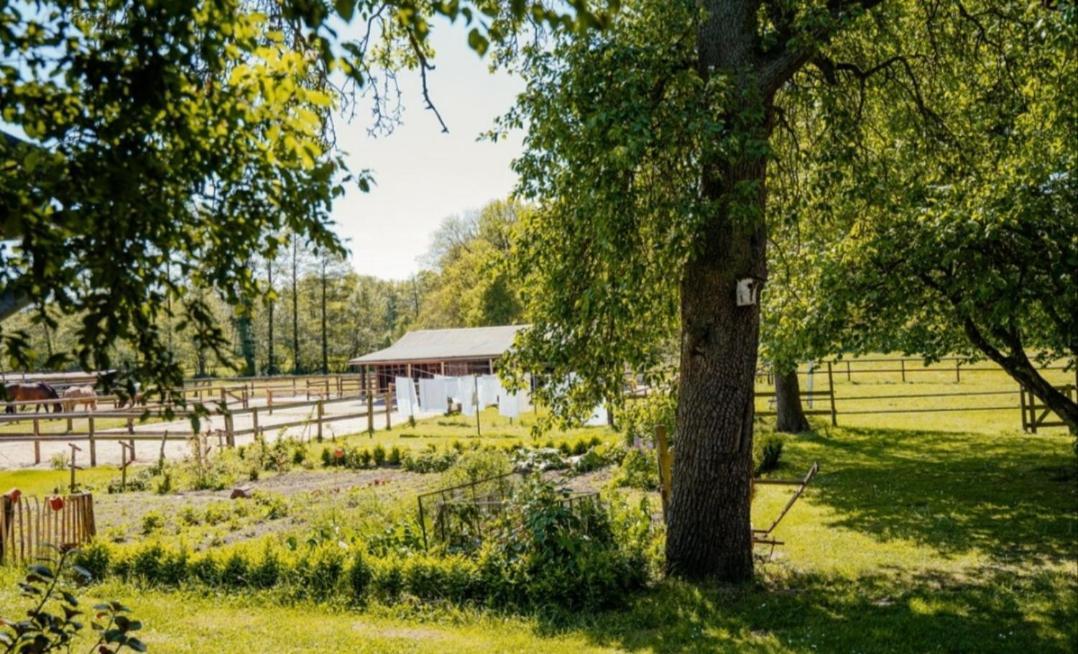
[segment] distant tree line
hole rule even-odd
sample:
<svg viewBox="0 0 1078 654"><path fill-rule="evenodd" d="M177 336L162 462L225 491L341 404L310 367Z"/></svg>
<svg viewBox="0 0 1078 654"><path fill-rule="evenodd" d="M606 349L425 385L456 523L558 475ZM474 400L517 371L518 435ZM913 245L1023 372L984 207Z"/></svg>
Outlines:
<svg viewBox="0 0 1078 654"><path fill-rule="evenodd" d="M346 371L349 359L386 346L410 328L436 328L519 323L521 308L518 289L511 283L505 264L512 247L512 232L524 207L514 202L498 200L480 210L446 218L434 235L421 272L405 280L387 280L356 273L344 256L311 246L306 240L284 233L276 258L250 260L248 267L262 293L231 304L219 293L177 280L177 285L185 294L200 295L224 329L228 348L220 353L197 346L197 340L179 336L177 321L161 320L158 325L164 344L189 376L300 374ZM55 328L35 320L32 311L12 316L7 328L26 330L32 370L45 369L52 353L74 347L81 324L80 316L55 314ZM118 345L115 354L118 361L134 360L134 351Z"/></svg>

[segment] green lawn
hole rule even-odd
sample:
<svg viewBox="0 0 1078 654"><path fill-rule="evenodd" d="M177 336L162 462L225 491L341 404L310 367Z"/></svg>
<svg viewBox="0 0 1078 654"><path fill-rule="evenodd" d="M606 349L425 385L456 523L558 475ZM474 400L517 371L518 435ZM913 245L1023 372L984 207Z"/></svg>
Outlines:
<svg viewBox="0 0 1078 654"><path fill-rule="evenodd" d="M418 420L414 426L405 421L393 424L390 430L384 430L384 415L377 415L375 424L379 429L371 436L365 432L329 439L322 443L311 442L310 452L317 459L323 447L332 447L335 443L359 447L371 447L381 445L387 449L396 446L403 450L407 448L423 448L434 445L440 448L449 447L454 441L470 445L477 441L482 445L503 446L517 444L532 446L541 446L551 441L555 444L565 441L572 444L581 439L586 440L597 437L604 441L623 438L608 427L583 427L565 430L551 430L539 438L534 438L532 430L538 419L535 413L525 414L514 420L499 415L497 408L488 408L479 414L479 427L477 431L475 416L451 415Z"/></svg>
<svg viewBox="0 0 1078 654"><path fill-rule="evenodd" d="M1078 475L1070 436L838 427L788 440L779 477L799 476L814 460L822 465L816 482L775 533L784 542L773 560L758 566L758 581L749 588L702 588L662 581L654 589L630 600L624 609L595 615L504 615L494 611L424 606L345 610L317 605L281 605L270 596L213 595L204 591L164 592L110 582L89 590L95 596L115 596L130 603L144 621L151 652L239 651L502 652L687 652L746 651L781 652L1073 652L1078 645L1078 585L1075 562L1078 551ZM754 505L754 523L768 523L784 502L789 489L760 485ZM3 573L0 608L14 605L13 572Z"/></svg>
<svg viewBox="0 0 1078 654"><path fill-rule="evenodd" d="M16 487L28 495L50 494L59 491L66 492L70 479L70 472L65 470L35 469L0 470L0 494ZM77 483L81 486L99 489L105 488L110 480L119 476L118 469L112 466L100 466L77 471Z"/></svg>

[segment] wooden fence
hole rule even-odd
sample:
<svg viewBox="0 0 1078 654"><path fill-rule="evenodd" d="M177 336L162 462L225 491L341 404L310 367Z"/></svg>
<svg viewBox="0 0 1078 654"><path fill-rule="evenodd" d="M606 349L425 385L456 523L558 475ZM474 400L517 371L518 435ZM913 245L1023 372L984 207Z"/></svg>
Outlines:
<svg viewBox="0 0 1078 654"><path fill-rule="evenodd" d="M23 432L0 432L0 442L33 442L35 464L42 463L41 444L50 441L87 443L90 466L97 466L97 443L101 441L122 441L134 457L136 441L149 441L160 443L162 454L168 441L189 441L194 438L217 438L219 447L235 447L237 437L262 435L268 430L281 430L304 426L311 427L311 437L323 440L325 425L333 422L366 418L368 432L373 434L377 412L385 413L385 426L390 427L390 414L394 405L392 391L383 393L354 391L345 384L338 386L327 380L320 380L316 387L297 383L298 396L289 396L291 384L278 388L267 386L256 388L242 386L223 386L211 389L213 400L209 400L210 389L205 389L208 406L220 419L221 427L196 433L187 409L156 404L133 408L67 412L0 415L0 425L30 423L31 430ZM360 403L360 410L331 414L326 408L343 403ZM154 429L154 423L145 424L146 420L159 421L169 419L168 409L176 411L171 420L184 424ZM276 413L295 412L306 408L306 415L283 421L268 419ZM123 421L124 427L100 428L101 420ZM66 423L66 431L50 431L42 426ZM282 391L284 399L275 399L274 390ZM86 429L75 429L76 421L84 422ZM18 405L37 403L29 401L12 403ZM136 429L136 422L144 423Z"/></svg>
<svg viewBox="0 0 1078 654"><path fill-rule="evenodd" d="M49 547L67 548L87 544L96 534L92 494L86 493L48 497L43 500L37 497L10 493L0 497L0 565L26 563L51 554Z"/></svg>
<svg viewBox="0 0 1078 654"><path fill-rule="evenodd" d="M801 389L801 396L808 409L804 412L809 415L829 415L832 425L837 425L840 416L862 416L898 414L959 413L994 411L1017 411L1021 417L1020 424L1025 431L1035 434L1038 428L1064 426L1061 420L1030 393L1013 383L1008 376L1001 384L969 390L944 390L933 392L896 392L893 386L884 386L886 392L874 392L862 381L836 387L836 378L846 377L848 383L854 375L865 374L884 375L899 373L901 381L908 382L915 374L932 373L937 375L948 370L939 366L926 367L920 359L855 359L852 363L885 364L891 367L851 368L849 361L825 361L810 365L807 371L799 371L800 376L813 375L826 378L826 389ZM961 384L961 372L988 372L1005 373L1001 368L982 366L971 369L957 367L953 383ZM774 384L774 378L766 369L757 372L757 383ZM1078 396L1077 384L1056 386L1070 397ZM774 391L757 390L756 397L770 400L776 396ZM1039 368L1044 371L1067 371L1068 366L1056 365ZM757 415L770 416L777 413L769 408L755 411ZM923 406L925 401L942 400L945 406ZM814 408L815 400L826 399L826 408ZM963 359L949 357L946 361L959 366ZM900 406L905 400L915 406ZM892 385L897 380L878 382ZM917 361L917 367L905 363Z"/></svg>

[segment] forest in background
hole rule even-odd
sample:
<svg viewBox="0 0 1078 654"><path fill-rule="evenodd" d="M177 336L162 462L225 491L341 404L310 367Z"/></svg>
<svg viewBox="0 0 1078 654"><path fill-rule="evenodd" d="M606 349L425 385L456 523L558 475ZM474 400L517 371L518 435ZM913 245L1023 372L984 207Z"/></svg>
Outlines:
<svg viewBox="0 0 1078 654"><path fill-rule="evenodd" d="M234 307L218 294L203 291L221 325L227 325L230 349L221 356L199 347L189 338L172 338L176 319L159 324L172 353L190 376L293 374L346 371L349 359L386 346L410 329L485 326L521 322L521 301L505 264L512 247L512 233L526 207L513 200L494 200L481 209L446 217L432 236L428 252L421 258L421 271L406 280L389 280L356 273L346 258L318 250L289 234L278 236L285 241L276 259L251 261L250 271L266 294ZM9 319L12 330L26 329L33 354L31 370L42 371L53 352L72 348L83 325L79 316L55 314L56 328L40 323L33 311L25 311ZM133 352L117 349L118 361L132 358Z"/></svg>

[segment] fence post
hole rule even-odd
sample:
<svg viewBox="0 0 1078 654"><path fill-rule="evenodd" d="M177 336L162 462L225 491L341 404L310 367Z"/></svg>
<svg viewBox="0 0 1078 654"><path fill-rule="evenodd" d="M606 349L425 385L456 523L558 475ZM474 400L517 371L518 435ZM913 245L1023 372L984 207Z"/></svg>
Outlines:
<svg viewBox="0 0 1078 654"><path fill-rule="evenodd" d="M390 431L392 429L391 422L391 409L392 401L393 385L392 383L387 386L387 391L384 395L386 431Z"/></svg>
<svg viewBox="0 0 1078 654"><path fill-rule="evenodd" d="M254 407L252 410L252 420L253 434L257 437L259 431L258 408Z"/></svg>
<svg viewBox="0 0 1078 654"><path fill-rule="evenodd" d="M40 440L38 438L40 434L39 420L36 416L33 420L33 432L35 437L34 444L34 448L35 464L41 464Z"/></svg>
<svg viewBox="0 0 1078 654"><path fill-rule="evenodd" d="M229 447L235 447L235 440L232 414L230 412L225 414L224 418L226 445Z"/></svg>
<svg viewBox="0 0 1078 654"><path fill-rule="evenodd" d="M367 407L368 429L369 437L373 438L374 429L373 416L373 386L368 382L367 393Z"/></svg>
<svg viewBox="0 0 1078 654"><path fill-rule="evenodd" d="M956 359L955 366L955 373L956 379L955 377L956 384L960 383L961 379L960 374L960 365L961 361Z"/></svg>
<svg viewBox="0 0 1078 654"><path fill-rule="evenodd" d="M90 466L93 467L97 465L95 431L95 421L93 416L88 416L89 437L88 435L89 443Z"/></svg>
<svg viewBox="0 0 1078 654"><path fill-rule="evenodd" d="M900 359L901 372L901 376L902 382L906 382L905 358Z"/></svg>
<svg viewBox="0 0 1078 654"><path fill-rule="evenodd" d="M266 390L266 395L268 411L269 415L273 415L273 393L272 389L268 388Z"/></svg>
<svg viewBox="0 0 1078 654"><path fill-rule="evenodd" d="M837 426L837 417L833 379L832 363L828 361L828 375L829 387L830 405L832 426Z"/></svg>
<svg viewBox="0 0 1078 654"><path fill-rule="evenodd" d="M324 406L324 399L319 399L317 403L317 435L316 437L318 442L323 442L323 428Z"/></svg>

